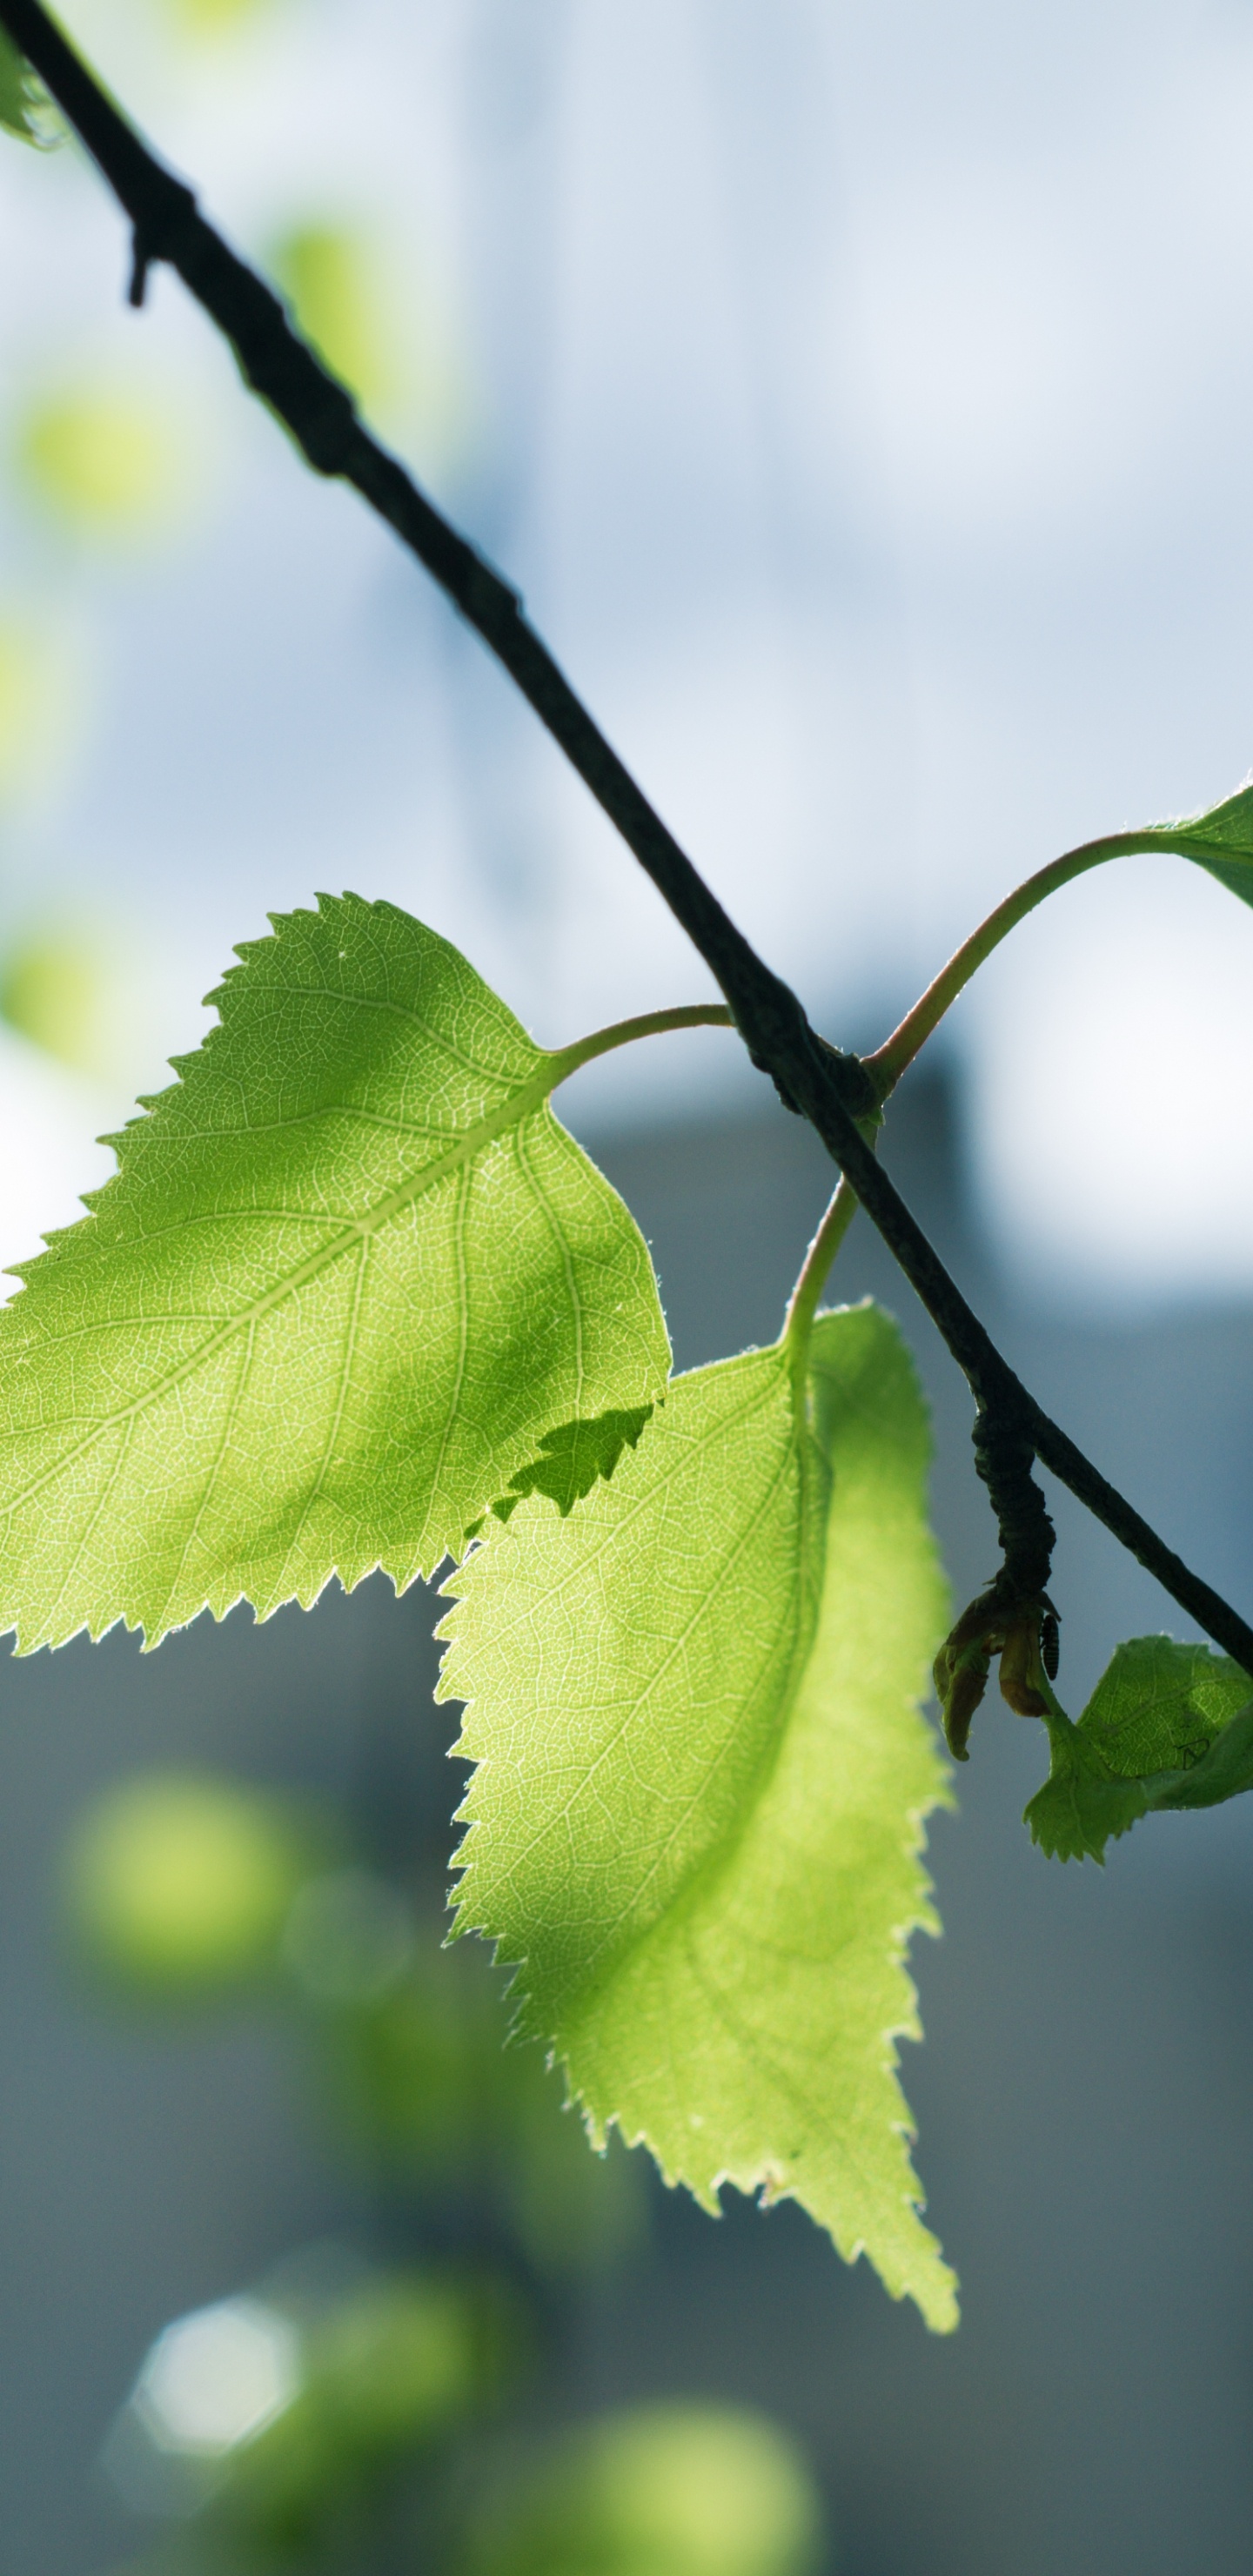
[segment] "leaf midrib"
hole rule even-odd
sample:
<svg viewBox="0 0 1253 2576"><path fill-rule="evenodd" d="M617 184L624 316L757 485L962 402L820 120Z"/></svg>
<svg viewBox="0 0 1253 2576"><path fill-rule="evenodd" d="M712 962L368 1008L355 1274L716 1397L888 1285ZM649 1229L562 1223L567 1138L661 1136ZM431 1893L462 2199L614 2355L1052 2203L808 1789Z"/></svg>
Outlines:
<svg viewBox="0 0 1253 2576"><path fill-rule="evenodd" d="M510 1886L534 1854L570 1817L573 1806L584 1798L606 1762L617 1751L626 1732L637 1721L659 1683L721 1591L769 1507L791 1460L786 1451L758 1504L720 1564L713 1579L687 1623L669 1645L667 1651L588 1766L563 1804L554 1811L499 1875L498 1885ZM589 1968L626 1923L643 1887L648 1884L681 1826L677 1822L651 1861L640 1891L606 1928L596 1949L590 1954ZM701 1782L703 1791L724 1756L731 1738L725 1740ZM689 1799L682 1818L685 1823L695 1800Z"/></svg>
<svg viewBox="0 0 1253 2576"><path fill-rule="evenodd" d="M789 1440L765 1491L680 1638L673 1641L662 1666L654 1672L567 1801L512 1859L496 1883L510 1885L540 1844L569 1816L574 1799L580 1798L647 1701L665 1667L674 1658L744 1552L793 1461L799 1466L801 1480L797 1500L799 1539L793 1601L803 1606L807 1555L813 1544L814 1513L808 1489L813 1463L807 1453L815 1445L793 1407ZM792 1708L812 1652L817 1621L807 1629L803 1618L794 1617L788 1672L780 1689L770 1745L763 1749L745 1811L696 1860L673 1902L684 1906L713 1868L723 1868L743 1837L776 1766ZM651 1859L645 1878L588 1956L578 1987L561 2010L583 2011L596 1989L596 1966L630 1919L690 1813L693 1799ZM701 1449L729 1429L740 1428L771 1399L770 1381L746 1404L724 1417L693 1445ZM619 1949L600 1981L601 1990L612 1983L638 1944L649 1940L665 1918L668 1908L641 1926ZM639 1500L634 1513L601 1539L620 1538L623 1528L656 1498L654 1485ZM473 1907L474 1857L468 1852L463 1881L463 1903ZM704 1791L730 1749L734 1738L727 1737L707 1769L701 1786ZM754 1352L743 1357L755 1361L763 1355ZM470 1829L481 1820L469 1817Z"/></svg>
<svg viewBox="0 0 1253 2576"><path fill-rule="evenodd" d="M793 1635L787 1674L781 1686L769 1743L764 1746L743 1809L698 1858L673 1901L685 1911L712 1873L724 1871L747 1834L779 1760L798 1693L812 1658L821 1612L830 1509L820 1518L814 1506L812 1483L821 1461L818 1447L800 1409L792 1403L789 1444L766 1493L702 1604L703 1611L768 1507L789 1464L795 1459L800 1479L797 1501L798 1547L793 1598ZM562 2011L583 2012L598 1991L594 1968L639 1901L642 1888L600 1939L587 1961L587 1971ZM668 1907L645 1924L619 1950L600 1981L600 1992L611 1986L639 1945L648 1943L667 1921ZM808 1566L817 1530L822 1559L813 1617L807 1624L803 1617ZM644 1886L654 1876L680 1827L677 1822L650 1863ZM730 1748L731 1738L727 1738L705 1777L705 1787ZM503 1875L506 1882L521 1865L521 1855ZM644 1705L646 1694L642 1694L631 1713Z"/></svg>

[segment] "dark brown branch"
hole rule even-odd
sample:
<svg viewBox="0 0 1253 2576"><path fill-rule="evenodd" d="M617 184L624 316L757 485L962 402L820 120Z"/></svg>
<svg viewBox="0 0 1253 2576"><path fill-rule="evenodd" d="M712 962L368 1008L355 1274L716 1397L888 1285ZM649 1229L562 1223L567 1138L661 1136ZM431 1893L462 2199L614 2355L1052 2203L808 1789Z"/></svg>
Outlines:
<svg viewBox="0 0 1253 2576"><path fill-rule="evenodd" d="M141 300L147 271L158 260L172 266L233 346L245 379L286 425L316 472L348 480L424 565L507 670L657 887L717 980L755 1064L772 1077L785 1100L812 1123L932 1317L977 1399L977 1456L996 1511L1011 1589L1023 1528L1033 1523L1038 1554L1043 1504L1029 1472L1033 1451L1236 1660L1253 1672L1253 1629L1178 1558L1041 1410L1005 1362L861 1135L856 1120L874 1106L873 1088L856 1058L842 1056L813 1031L797 998L755 953L652 807L527 621L518 596L436 510L405 470L362 426L352 398L294 331L282 303L200 215L194 195L153 157L36 0L0 0L0 21L37 73L113 189L133 230L132 298Z"/></svg>

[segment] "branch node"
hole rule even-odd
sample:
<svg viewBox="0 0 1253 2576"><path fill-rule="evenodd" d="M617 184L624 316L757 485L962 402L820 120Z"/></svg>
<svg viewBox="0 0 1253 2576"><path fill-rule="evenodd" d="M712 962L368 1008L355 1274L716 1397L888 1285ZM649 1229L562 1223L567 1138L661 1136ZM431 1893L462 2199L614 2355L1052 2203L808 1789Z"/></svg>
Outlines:
<svg viewBox="0 0 1253 2576"><path fill-rule="evenodd" d="M880 1127L883 1122L883 1106L878 1086L865 1060L855 1053L837 1047L812 1029L810 1033L824 1067L835 1082L845 1109L862 1126Z"/></svg>
<svg viewBox="0 0 1253 2576"><path fill-rule="evenodd" d="M1043 1717L1048 1709L1041 1683L1057 1676L1060 1621L1046 1590L1056 1533L1034 1473L1035 1449L1024 1422L1025 1402L1017 1399L1013 1383L979 1408L973 1437L977 1472L988 1490L998 1524L1003 1564L993 1581L962 1614L936 1658L934 1677L948 1743L955 1759L966 1760L970 1723L984 1695L992 1656L1000 1655L1000 1693L1019 1716Z"/></svg>

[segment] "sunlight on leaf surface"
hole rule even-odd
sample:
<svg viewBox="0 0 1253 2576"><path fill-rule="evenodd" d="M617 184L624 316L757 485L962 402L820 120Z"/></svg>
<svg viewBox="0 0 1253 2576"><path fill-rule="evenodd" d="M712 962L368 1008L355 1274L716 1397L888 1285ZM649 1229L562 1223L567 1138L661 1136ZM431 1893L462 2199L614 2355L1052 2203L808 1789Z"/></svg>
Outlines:
<svg viewBox="0 0 1253 2576"><path fill-rule="evenodd" d="M561 1424L654 1402L664 1389L669 1349L648 1252L624 1205L554 1117L546 1099L558 1069L453 947L393 906L325 896L243 949L215 998L222 1019L196 1054L175 1061L182 1078L114 1139L120 1171L87 1202L93 1212L19 1270L27 1285L0 1315L0 1617L25 1650L124 1619L152 1642L208 1605L220 1616L242 1595L264 1616L291 1597L310 1604L334 1572L349 1586L379 1564L402 1586L462 1548L464 1533Z"/></svg>
<svg viewBox="0 0 1253 2576"><path fill-rule="evenodd" d="M819 1318L810 1347L809 1428L799 1423L787 1355L775 1347L680 1377L637 1446L567 1519L533 1496L453 1576L441 1696L469 1702L459 1752L479 1765L468 1797L458 1929L483 1931L519 1969L520 2027L555 2045L598 2138L612 2121L712 2209L721 2183L801 2201L850 2260L865 2249L895 2297L909 2292L935 2328L956 2322L954 2282L917 2214L921 2196L908 2159L909 2112L895 2075L897 2035L918 2036L916 2000L903 1960L911 1930L936 1927L919 1853L924 1815L946 1797L945 1773L917 1700L946 1618L946 1597L923 1507L929 1443L924 1406L898 1330L880 1310L866 1306Z"/></svg>

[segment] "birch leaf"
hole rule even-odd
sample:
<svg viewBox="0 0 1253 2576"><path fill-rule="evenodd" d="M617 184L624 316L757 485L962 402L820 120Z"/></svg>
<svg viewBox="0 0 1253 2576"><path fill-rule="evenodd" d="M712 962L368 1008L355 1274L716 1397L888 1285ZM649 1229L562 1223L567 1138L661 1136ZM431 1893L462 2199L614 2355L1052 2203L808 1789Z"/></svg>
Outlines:
<svg viewBox="0 0 1253 2576"><path fill-rule="evenodd" d="M1106 1845L1152 1810L1191 1808L1221 1803L1253 1786L1253 1682L1234 1661L1200 1645L1156 1635L1121 1643L1076 1726L1057 1710L1048 1718L1051 1756L1050 1778L1027 1806L1024 1817L1036 1841L1050 1857L1103 1860Z"/></svg>
<svg viewBox="0 0 1253 2576"><path fill-rule="evenodd" d="M803 1408L781 1346L680 1377L642 1440L566 1519L535 1495L496 1525L454 1578L441 1694L469 1702L459 1751L479 1765L466 1804L458 1930L484 1932L518 1968L519 2026L555 2048L598 2142L612 2121L713 2210L722 2184L801 2201L849 2260L866 2250L894 2296L910 2293L936 2329L955 2323L954 2283L921 2219L894 2041L920 2033L904 1952L915 1927L936 1928L920 1854L923 1817L945 1797L945 1775L917 1699L946 1619L944 1590L923 1509L929 1442L922 1400L895 1325L869 1305L818 1319Z"/></svg>
<svg viewBox="0 0 1253 2576"><path fill-rule="evenodd" d="M124 1620L155 1641L208 1606L219 1616L244 1596L265 1616L288 1598L309 1605L334 1572L349 1586L380 1565L402 1586L463 1548L465 1532L562 1427L624 1412L635 1425L664 1389L669 1350L648 1252L624 1205L551 1113L547 1095L568 1064L538 1048L455 948L393 906L348 895L274 921L274 936L245 946L215 997L222 1023L176 1069L182 1078L114 1139L120 1170L20 1274L26 1284L0 1315L0 1619L27 1649Z"/></svg>

